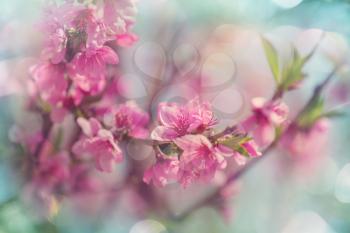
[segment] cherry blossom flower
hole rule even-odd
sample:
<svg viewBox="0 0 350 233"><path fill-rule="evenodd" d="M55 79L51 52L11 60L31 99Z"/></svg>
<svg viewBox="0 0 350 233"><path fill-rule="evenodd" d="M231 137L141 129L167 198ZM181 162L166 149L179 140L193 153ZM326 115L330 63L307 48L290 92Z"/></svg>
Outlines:
<svg viewBox="0 0 350 233"><path fill-rule="evenodd" d="M118 64L118 56L110 47L104 46L97 49L87 49L83 51L76 54L70 65L70 74L75 85L85 92L91 92L95 93L101 90L104 85L105 80L106 66L108 64Z"/></svg>
<svg viewBox="0 0 350 233"><path fill-rule="evenodd" d="M43 217L51 217L57 213L58 209L58 200L61 196L61 195L67 191L70 180L69 159L67 151L54 152L50 142L46 141L43 145L43 149L40 154L39 160L29 183L25 186L23 195L24 201L35 205L36 213Z"/></svg>
<svg viewBox="0 0 350 233"><path fill-rule="evenodd" d="M71 24L74 18L76 18L79 12L83 9L82 5L75 4L68 2L59 5L55 4L51 4L47 6L44 12L44 16L40 25L39 26L44 35L44 47L42 51L42 58L50 60L51 63L57 64L64 60L67 48L68 38L66 32L66 30L72 26Z"/></svg>
<svg viewBox="0 0 350 233"><path fill-rule="evenodd" d="M80 155L89 155L94 161L95 159L96 168L101 171L110 172L112 171L113 165L114 163L122 161L122 153L120 149L115 141L111 132L107 130L102 128L101 124L94 118L87 120L83 118L78 118L77 122L81 128L85 136L80 139L79 141L74 144L72 149L75 154Z"/></svg>
<svg viewBox="0 0 350 233"><path fill-rule="evenodd" d="M242 124L244 130L252 134L253 138L257 142L258 146L263 147L269 144L274 140L275 136L275 127L281 126L282 124L286 122L288 113L288 106L279 100L276 100L271 102L261 97L257 97L252 100L253 114L245 120Z"/></svg>
<svg viewBox="0 0 350 233"><path fill-rule="evenodd" d="M309 153L317 154L317 151L321 151L325 144L325 140L327 137L327 133L329 129L329 121L325 118L321 118L314 123L310 128L304 129L295 124L291 125L288 129L283 135L280 142L283 148L285 148L290 154L294 156L309 157Z"/></svg>
<svg viewBox="0 0 350 233"><path fill-rule="evenodd" d="M145 138L149 135L148 131L146 127L149 121L149 117L147 113L137 106L137 104L133 101L129 101L124 104L120 105L117 109L114 115L114 129L118 132L125 133L132 137L139 138Z"/></svg>
<svg viewBox="0 0 350 233"><path fill-rule="evenodd" d="M121 0L117 1L111 0L104 0L103 17L103 21L108 29L108 33L116 36L127 33L132 25L133 25L135 21L135 17L137 12L135 4L136 0Z"/></svg>
<svg viewBox="0 0 350 233"><path fill-rule="evenodd" d="M53 64L57 64L64 60L66 52L67 40L68 40L64 30L61 26L57 24L56 26L52 26L45 41L45 46L42 52L42 57L45 59L49 59Z"/></svg>
<svg viewBox="0 0 350 233"><path fill-rule="evenodd" d="M36 84L38 90L42 99L52 105L56 106L63 103L67 93L68 82L65 77L65 66L62 64L57 64L57 65L46 62L42 62L32 67L30 71Z"/></svg>
<svg viewBox="0 0 350 233"><path fill-rule="evenodd" d="M75 193L88 193L95 192L101 189L102 184L101 183L97 178L98 177L93 176L91 173L90 167L86 164L76 164L71 168L70 187L71 191Z"/></svg>
<svg viewBox="0 0 350 233"><path fill-rule="evenodd" d="M189 134L201 133L210 128L217 123L213 113L208 102L200 103L198 98L195 98L185 105L181 106L176 103L160 103L158 109L158 119L161 125L156 127L151 134L152 139L163 141L168 141Z"/></svg>
<svg viewBox="0 0 350 233"><path fill-rule="evenodd" d="M185 187L197 180L205 181L209 181L213 178L215 174L218 169L224 169L227 165L225 157L226 154L221 153L221 151L216 149L208 139L202 135L185 135L187 136L180 137L174 140L177 146L178 146L184 151L180 156L179 162L178 181Z"/></svg>
<svg viewBox="0 0 350 233"><path fill-rule="evenodd" d="M80 33L81 38L83 39L82 42L85 42L85 48L98 48L103 46L105 42L109 40L108 36L106 35L106 31L104 23L102 18L97 16L98 9L91 7L87 7L87 8L80 10L75 18L72 20L71 25L78 34ZM86 39L86 41L83 40Z"/></svg>
<svg viewBox="0 0 350 233"><path fill-rule="evenodd" d="M69 170L69 158L67 152L59 152L58 154L54 154L51 149L47 149L46 152L41 152L40 157L39 165L36 169L36 173L34 177L33 183L37 186L49 192L59 191L61 189L66 185L69 178L70 171ZM50 144L49 142L46 142L46 145ZM51 145L48 146L52 148Z"/></svg>
<svg viewBox="0 0 350 233"><path fill-rule="evenodd" d="M160 155L157 155L158 159L156 163L146 170L143 177L143 181L148 184L152 183L157 187L163 187L171 182L172 181L176 181L179 168L179 162L177 158L172 157L164 158Z"/></svg>
<svg viewBox="0 0 350 233"><path fill-rule="evenodd" d="M243 165L247 163L248 158L241 154L226 146L220 145L220 143L217 147L217 150L219 150L221 154L226 155L224 156L228 157L232 156L238 165Z"/></svg>

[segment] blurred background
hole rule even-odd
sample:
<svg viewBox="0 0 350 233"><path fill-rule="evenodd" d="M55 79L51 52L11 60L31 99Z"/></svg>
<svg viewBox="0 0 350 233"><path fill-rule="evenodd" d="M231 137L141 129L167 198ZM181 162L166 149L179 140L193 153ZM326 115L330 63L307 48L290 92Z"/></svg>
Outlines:
<svg viewBox="0 0 350 233"><path fill-rule="evenodd" d="M342 61L346 64L327 91L329 97L327 103L328 109L341 108L349 113L350 85L349 69L350 1L341 0L170 0L139 0L137 22L134 29L140 39L132 48L119 51L122 57L121 64L123 68L122 83L118 90L125 99L141 100L147 97L148 90L157 79L169 77L169 66L177 70L177 82L161 91L154 101L153 110L161 100L186 99L194 92L189 84L193 81L189 75L194 70L200 72L204 88L203 96L213 104L216 113L222 121L222 127L239 121L248 114L250 98L257 96L272 96L274 83L260 41L261 34L269 39L277 49L283 62L290 58L292 45L305 55L318 43L319 49L304 70L308 77L302 88L287 95L285 101L297 112L290 112L295 115L310 95L315 84L326 77L336 63ZM268 158L255 167L239 181L239 191L231 201L232 216L226 222L213 208L202 208L180 223L150 215L145 219L137 219L129 206L125 206L122 201L112 204L108 215L102 214L89 218L74 208L75 199L65 201L56 217L43 222L37 219L33 211L17 200L21 183L13 163L8 145L8 130L15 120L15 113L19 111L20 105L16 98L22 95L23 79L28 78L28 67L38 53L40 37L35 29L43 1L37 0L0 0L0 187L0 233L62 232L73 233L81 232L116 233L159 233L163 232L186 233L200 232L205 233L233 232L264 233L350 233L350 118L346 117L332 120L331 133L327 137L325 149L312 155L312 166L308 166L302 161L292 161L286 153L278 149ZM171 187L161 191L168 193L169 205L175 213L198 197L190 197L197 188L184 190Z"/></svg>

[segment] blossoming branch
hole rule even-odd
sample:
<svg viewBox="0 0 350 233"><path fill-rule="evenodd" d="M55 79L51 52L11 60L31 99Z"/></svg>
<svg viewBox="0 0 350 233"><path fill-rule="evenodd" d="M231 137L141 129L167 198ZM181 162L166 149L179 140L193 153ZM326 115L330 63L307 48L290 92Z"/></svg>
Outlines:
<svg viewBox="0 0 350 233"><path fill-rule="evenodd" d="M110 185L102 182L100 175L106 173L112 176L115 170L126 173L120 177L123 181L112 187L116 192L131 189L148 209L154 211L163 203L156 190L179 184L185 189L198 184L214 184L223 173L224 179L211 195L196 203L182 214L184 216L207 204L213 205L223 213L230 198L236 190L232 186L239 177L275 147L280 147L293 156L305 157L316 144L321 136L328 133L329 119L337 114L326 110L323 97L323 90L330 78L316 88L312 97L295 119L291 119L290 112L296 112L286 104L283 99L290 91L300 88L307 77L303 69L318 47L305 56L301 56L297 50L293 48L293 57L285 64L280 64L277 51L268 39L262 38L262 43L269 66L276 85L273 96L269 99L257 96L251 100L250 112L248 116L237 123L226 125L221 131L218 126L222 121L215 113L210 102L204 99L201 93L193 93L193 98L185 103L165 101L159 103L155 112L150 108L146 109L136 101L126 99L120 96L115 87L122 69L119 63L123 61L118 51L122 47L126 49L136 43L139 37L132 32L137 11L134 0L103 0L84 2L66 1L61 4L49 4L45 9L43 18L39 24L38 28L43 37L41 52L36 63L30 70L31 77L26 84L28 88L25 109L29 113L40 119L38 124L25 117L10 130L10 139L19 149L17 153L21 158L24 169L25 189L32 203L39 205L44 215L54 215L65 197L83 193L95 194ZM152 148L152 163L137 164L127 151L127 144L131 142ZM141 149L133 153L147 153ZM233 173L228 172L232 166L235 168ZM337 68L330 76L331 78L336 74Z"/></svg>

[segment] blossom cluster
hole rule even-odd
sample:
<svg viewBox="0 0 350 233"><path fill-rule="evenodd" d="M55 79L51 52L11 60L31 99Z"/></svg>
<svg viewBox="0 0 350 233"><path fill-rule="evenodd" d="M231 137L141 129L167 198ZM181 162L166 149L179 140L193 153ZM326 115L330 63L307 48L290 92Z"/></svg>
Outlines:
<svg viewBox="0 0 350 233"><path fill-rule="evenodd" d="M235 131L224 134L219 137L212 135L212 128L217 122L208 102L201 103L198 98L192 100L182 107L175 103L160 103L158 110L158 120L160 124L151 132L151 138L165 144L169 149L166 154L160 150L157 154L157 162L151 168L147 170L144 177L144 181L148 183L152 181L155 185L164 186L172 180L178 180L185 188L195 180L209 181L213 178L217 170L224 169L227 165L227 159L231 157L234 158L241 164L245 157L253 157L261 155L253 140L249 139L244 132L239 133ZM229 146L229 142L234 143Z"/></svg>
<svg viewBox="0 0 350 233"><path fill-rule="evenodd" d="M132 179L138 179L132 184L162 187L175 182L185 188L198 182L211 183L220 172L228 175L231 163L237 169L260 156L272 145L278 144L293 155L307 156L308 151L316 144L319 136L325 134L328 129L327 114L323 108L323 103L318 95L306 106L303 112L294 119L289 116L289 107L283 101L283 95L302 83L301 69L307 59L295 56L288 69L282 72L278 71L273 59L269 61L276 81L275 95L270 99L256 97L251 100L251 111L243 120L233 125L228 125L221 131L218 126L220 122L210 104L199 93L195 93L194 98L183 104L175 102L159 102L155 119L151 107L147 112L139 102L122 98L115 89L115 82L120 71L118 51L119 47L131 46L138 38L131 30L135 22L136 10L134 0L102 0L96 4L68 1L59 5L48 5L44 20L39 26L44 37L43 46L38 62L29 70L35 88L30 93L28 112L37 114L41 120L38 125L24 122L13 127L10 133L10 139L15 143L20 145L30 164L28 168L30 191L43 202L52 202L52 197L83 192L92 192L100 186L95 172L113 173L116 164L128 164ZM136 167L127 153L126 144L131 141L152 147L153 162L150 166ZM270 43L264 40L265 49L271 54L276 53ZM230 188L228 183L219 193Z"/></svg>
<svg viewBox="0 0 350 233"><path fill-rule="evenodd" d="M70 1L59 5L54 4L47 6L43 22L39 25L44 38L44 44L38 64L32 67L31 72L36 90L32 95L38 95L44 101L50 105L52 120L58 122L62 121L66 113L80 105L85 97L97 95L101 93L107 85L108 73L108 66L118 64L119 60L118 56L115 50L117 46L130 46L138 39L131 31L134 21L136 10L133 0L114 1L112 0L104 0L102 5L78 4Z"/></svg>

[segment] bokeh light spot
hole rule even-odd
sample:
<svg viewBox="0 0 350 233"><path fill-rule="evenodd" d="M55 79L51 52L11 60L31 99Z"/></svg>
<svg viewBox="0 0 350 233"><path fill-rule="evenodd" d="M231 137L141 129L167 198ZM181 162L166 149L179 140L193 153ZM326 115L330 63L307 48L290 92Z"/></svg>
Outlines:
<svg viewBox="0 0 350 233"><path fill-rule="evenodd" d="M218 86L225 83L230 80L234 78L235 70L235 65L232 58L229 56L223 53L216 53L207 57L202 67L201 73L202 75L202 82L204 87L209 88L217 87Z"/></svg>
<svg viewBox="0 0 350 233"><path fill-rule="evenodd" d="M137 67L138 68L145 74L150 76L153 78L160 78L164 68L166 60L166 56L164 50L161 46L156 43L152 42L146 42L138 47L135 53L135 55L134 60Z"/></svg>
<svg viewBox="0 0 350 233"><path fill-rule="evenodd" d="M136 223L131 229L129 233L167 233L167 231L165 227L160 223L157 221L149 219L148 219Z"/></svg>
<svg viewBox="0 0 350 233"><path fill-rule="evenodd" d="M342 202L343 203L350 203L350 163L346 165L345 165L338 174L335 187L334 194L338 201Z"/></svg>
<svg viewBox="0 0 350 233"><path fill-rule="evenodd" d="M304 211L297 214L293 217L291 219L287 224L285 228L282 231L282 233L299 233L303 232L308 233L333 233L326 221L320 216L316 213L311 211Z"/></svg>
<svg viewBox="0 0 350 233"><path fill-rule="evenodd" d="M192 70L194 68L198 61L199 56L198 52L196 48L189 44L180 44L174 51L173 55L173 59L175 66L179 71L182 74L186 74Z"/></svg>
<svg viewBox="0 0 350 233"><path fill-rule="evenodd" d="M303 0L273 0L274 3L283 8L291 8L295 7L300 4Z"/></svg>

